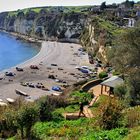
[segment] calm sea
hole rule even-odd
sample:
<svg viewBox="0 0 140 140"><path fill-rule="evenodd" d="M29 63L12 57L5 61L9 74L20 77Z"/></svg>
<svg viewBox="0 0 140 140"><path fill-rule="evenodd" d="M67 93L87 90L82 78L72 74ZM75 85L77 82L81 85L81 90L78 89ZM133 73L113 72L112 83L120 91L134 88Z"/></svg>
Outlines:
<svg viewBox="0 0 140 140"><path fill-rule="evenodd" d="M38 46L34 44L28 43L25 42L20 40L16 40L16 38L8 35L9 34L3 33L0 32L0 71L17 65L18 64L19 64L31 58L36 55L39 51L39 47Z"/></svg>

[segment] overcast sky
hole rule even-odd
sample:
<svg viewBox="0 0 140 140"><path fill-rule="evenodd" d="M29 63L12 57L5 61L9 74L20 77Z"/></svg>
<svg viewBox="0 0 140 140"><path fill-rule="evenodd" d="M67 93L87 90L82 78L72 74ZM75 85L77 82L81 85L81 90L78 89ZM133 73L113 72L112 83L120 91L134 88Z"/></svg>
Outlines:
<svg viewBox="0 0 140 140"><path fill-rule="evenodd" d="M0 0L0 12L5 11L21 9L26 8L32 7L45 6L64 6L68 5L70 6L85 5L95 5L100 4L106 0L5 0ZM123 1L125 0L107 0L106 1L108 4L109 3L114 3L114 2L118 3ZM139 0L135 0L136 3Z"/></svg>

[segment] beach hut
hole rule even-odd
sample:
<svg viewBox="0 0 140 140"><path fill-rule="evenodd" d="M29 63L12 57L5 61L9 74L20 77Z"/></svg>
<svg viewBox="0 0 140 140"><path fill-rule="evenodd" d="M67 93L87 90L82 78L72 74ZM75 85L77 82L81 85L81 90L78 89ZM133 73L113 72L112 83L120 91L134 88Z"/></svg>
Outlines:
<svg viewBox="0 0 140 140"><path fill-rule="evenodd" d="M108 92L110 96L111 93L113 93L113 90L115 87L124 83L124 80L121 78L117 76L112 76L112 77L106 80L101 83L101 95L103 93L103 89L105 86L105 92L108 86L110 89Z"/></svg>

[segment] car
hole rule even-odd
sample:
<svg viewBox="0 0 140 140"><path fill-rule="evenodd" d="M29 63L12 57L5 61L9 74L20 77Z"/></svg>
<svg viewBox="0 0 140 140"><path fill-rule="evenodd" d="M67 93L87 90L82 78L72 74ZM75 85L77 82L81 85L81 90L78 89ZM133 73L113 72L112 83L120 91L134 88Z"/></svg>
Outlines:
<svg viewBox="0 0 140 140"><path fill-rule="evenodd" d="M54 86L53 85L52 90L60 92L63 90L58 86Z"/></svg>
<svg viewBox="0 0 140 140"><path fill-rule="evenodd" d="M23 68L16 67L16 69L17 71L22 72L23 70Z"/></svg>
<svg viewBox="0 0 140 140"><path fill-rule="evenodd" d="M55 80L56 79L54 75L49 75L48 78L51 79Z"/></svg>
<svg viewBox="0 0 140 140"><path fill-rule="evenodd" d="M8 76L15 76L16 74L12 72L5 72L5 75Z"/></svg>
<svg viewBox="0 0 140 140"><path fill-rule="evenodd" d="M57 64L51 64L51 66L57 66Z"/></svg>
<svg viewBox="0 0 140 140"><path fill-rule="evenodd" d="M82 69L89 69L89 67L87 66L81 66Z"/></svg>
<svg viewBox="0 0 140 140"><path fill-rule="evenodd" d="M35 85L33 83L29 83L29 85L28 86L32 88L35 88Z"/></svg>
<svg viewBox="0 0 140 140"><path fill-rule="evenodd" d="M37 69L38 70L39 69L37 65L30 65L30 68L33 69Z"/></svg>

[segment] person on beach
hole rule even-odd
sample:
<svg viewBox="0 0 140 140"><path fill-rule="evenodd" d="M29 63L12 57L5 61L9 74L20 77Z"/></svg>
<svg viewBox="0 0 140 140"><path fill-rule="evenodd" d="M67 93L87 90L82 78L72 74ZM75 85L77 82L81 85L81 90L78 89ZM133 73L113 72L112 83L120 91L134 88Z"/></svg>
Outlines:
<svg viewBox="0 0 140 140"><path fill-rule="evenodd" d="M80 118L81 114L85 116L84 112L82 111L84 111L84 107L83 103L80 102L80 109L79 116Z"/></svg>

